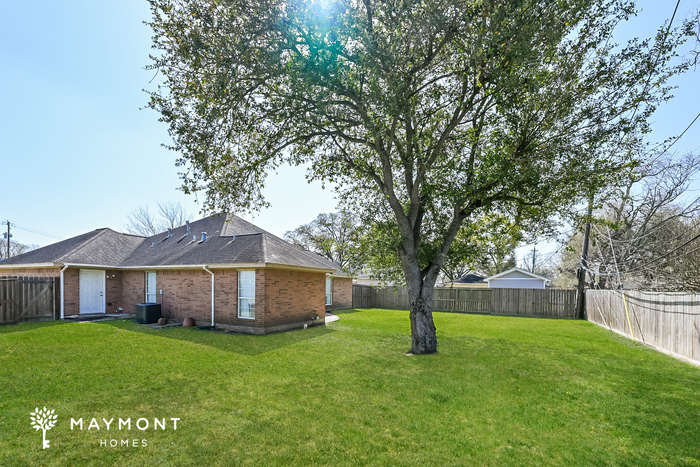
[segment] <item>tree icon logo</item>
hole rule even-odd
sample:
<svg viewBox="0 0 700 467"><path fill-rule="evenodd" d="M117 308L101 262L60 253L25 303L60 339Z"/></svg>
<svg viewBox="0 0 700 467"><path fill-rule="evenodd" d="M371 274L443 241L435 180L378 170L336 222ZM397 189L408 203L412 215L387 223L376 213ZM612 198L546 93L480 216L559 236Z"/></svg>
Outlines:
<svg viewBox="0 0 700 467"><path fill-rule="evenodd" d="M37 431L41 429L43 432L43 449L46 449L50 447L49 442L46 438L46 431L55 426L57 417L54 413L54 410L47 410L45 406L42 410L35 408L35 411L30 413L31 423L32 427Z"/></svg>

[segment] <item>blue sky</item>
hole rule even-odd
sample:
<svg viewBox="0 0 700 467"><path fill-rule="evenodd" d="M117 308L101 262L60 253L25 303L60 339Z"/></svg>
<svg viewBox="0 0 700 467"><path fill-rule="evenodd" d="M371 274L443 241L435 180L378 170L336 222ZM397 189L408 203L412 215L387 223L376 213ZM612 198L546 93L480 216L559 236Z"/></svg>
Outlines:
<svg viewBox="0 0 700 467"><path fill-rule="evenodd" d="M179 201L191 212L196 213L200 210L192 197L177 191L180 183L175 165L176 154L160 146L169 141L166 127L152 110L140 110L148 100L142 89L153 89L153 73L145 70L151 45L150 30L143 22L151 17L146 0L111 0L89 1L66 0L61 1L5 2L0 20L0 64L0 187L0 220L10 220L18 226L13 232L16 241L41 245L52 243L57 239L21 229L27 228L64 238L102 227L121 230L127 222L127 215L140 205L156 206L156 201ZM314 219L319 213L334 211L336 204L333 192L316 183L309 184L304 180L305 169L286 167L269 177L265 193L273 207L255 216L255 223L277 235ZM698 70L675 79L677 98L655 114L653 140L660 140L682 131L700 110ZM643 11L638 17L620 27L616 36L620 40L634 36L652 36L665 18L671 17L676 1L647 1L637 4ZM700 122L675 146L680 153L700 148ZM681 2L675 25L700 6L697 2ZM544 243L540 248L545 255L554 246ZM520 257L533 246L525 246L518 250Z"/></svg>

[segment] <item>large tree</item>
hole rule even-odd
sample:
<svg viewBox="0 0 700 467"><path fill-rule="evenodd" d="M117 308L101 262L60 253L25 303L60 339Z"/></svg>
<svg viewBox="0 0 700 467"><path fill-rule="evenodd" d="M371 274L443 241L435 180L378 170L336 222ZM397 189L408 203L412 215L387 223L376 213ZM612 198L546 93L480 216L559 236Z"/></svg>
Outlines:
<svg viewBox="0 0 700 467"><path fill-rule="evenodd" d="M203 191L206 195L205 209L253 209L267 206L261 192L267 173L283 163L310 165L310 178L337 183L343 200L360 208L383 206L390 215L388 230L378 229L393 245L408 288L413 354L438 351L431 305L434 284L454 240L463 224L493 210L512 213L514 219L560 211L580 200L582 191L590 192L610 182L610 177L632 162L625 149L634 136L648 130L647 118L667 95L666 79L687 65L670 66L674 50L691 29L660 31L655 41L633 41L621 48L609 40L616 24L633 14L633 6L622 0L412 0L390 1L366 0L151 0L154 49L152 68L160 70L163 81L148 103L169 126L179 165L188 166L182 177L186 192Z"/></svg>

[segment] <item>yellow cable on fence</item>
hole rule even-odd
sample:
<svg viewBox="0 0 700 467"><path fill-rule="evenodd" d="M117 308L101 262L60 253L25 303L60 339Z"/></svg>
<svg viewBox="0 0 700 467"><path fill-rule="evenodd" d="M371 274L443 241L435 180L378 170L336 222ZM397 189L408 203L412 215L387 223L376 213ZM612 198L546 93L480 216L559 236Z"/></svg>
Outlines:
<svg viewBox="0 0 700 467"><path fill-rule="evenodd" d="M622 294L623 298L623 302L625 307L628 324L630 328L632 339L636 342L634 335L633 329L631 324L630 317L626 300L626 295L625 297L624 291Z"/></svg>

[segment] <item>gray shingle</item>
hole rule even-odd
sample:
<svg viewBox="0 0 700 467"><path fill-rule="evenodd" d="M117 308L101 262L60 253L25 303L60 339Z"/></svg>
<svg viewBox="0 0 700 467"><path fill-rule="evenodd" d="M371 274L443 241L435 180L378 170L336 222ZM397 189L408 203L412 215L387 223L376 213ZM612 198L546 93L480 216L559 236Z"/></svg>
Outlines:
<svg viewBox="0 0 700 467"><path fill-rule="evenodd" d="M143 242L144 237L121 233L106 229L99 229L28 252L2 261L0 265L55 263L73 263L103 265L119 264L132 252L135 247Z"/></svg>
<svg viewBox="0 0 700 467"><path fill-rule="evenodd" d="M83 264L118 267L194 266L212 264L272 263L282 265L334 270L335 265L311 253L306 252L236 216L228 214L211 216L189 223L189 236L186 225L174 228L171 237L165 232L149 237L143 237L119 233L108 229L102 229L91 232L11 258L0 265L18 264L57 263ZM207 233L206 241L201 242L203 232Z"/></svg>

